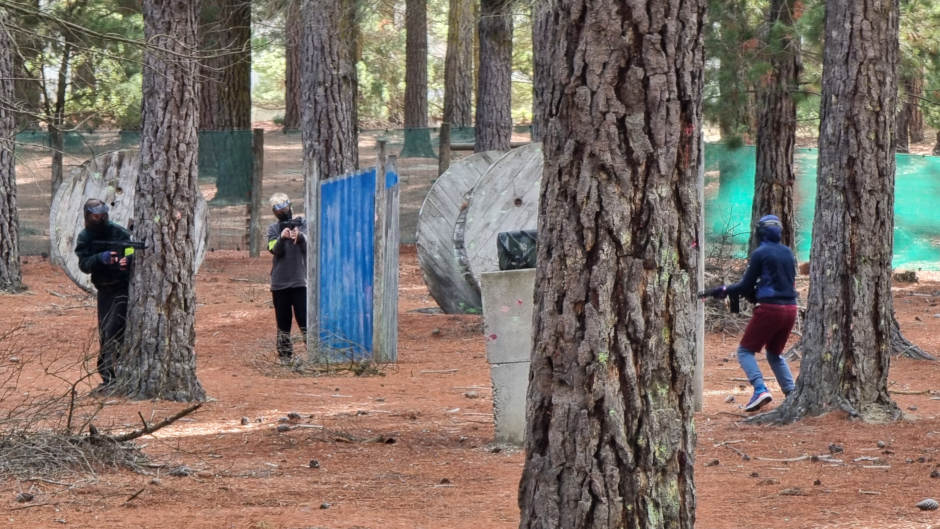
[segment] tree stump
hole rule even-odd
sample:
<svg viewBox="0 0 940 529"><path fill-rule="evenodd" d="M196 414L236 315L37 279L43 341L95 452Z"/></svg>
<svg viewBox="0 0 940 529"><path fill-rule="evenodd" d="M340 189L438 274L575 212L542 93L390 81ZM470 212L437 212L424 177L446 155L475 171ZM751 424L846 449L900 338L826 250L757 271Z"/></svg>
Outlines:
<svg viewBox="0 0 940 529"><path fill-rule="evenodd" d="M135 193L139 164L138 150L123 150L104 154L91 159L70 172L59 187L53 199L50 211L50 223L51 261L62 268L75 283L87 292L94 293L95 289L91 283L90 276L79 269L75 248L78 236L84 227L83 207L86 200L96 197L109 205L109 220L126 227L133 233L133 229L126 224L133 218ZM206 202L200 195L197 201L195 226L196 234L194 263L197 270L203 259L207 248L207 219L208 211Z"/></svg>
<svg viewBox="0 0 940 529"><path fill-rule="evenodd" d="M480 275L485 272L498 271L497 236L500 232L537 229L538 212L543 161L542 143L533 143L512 150L496 161L476 183L470 193L467 208L462 211L457 221L454 236L458 264L466 280L479 290Z"/></svg>
<svg viewBox="0 0 940 529"><path fill-rule="evenodd" d="M459 215L468 205L467 195L481 177L502 154L498 151L488 151L475 154L455 162L436 180L428 192L419 212L416 231L416 245L419 264L425 282L431 295L446 314L479 313L482 308L480 289L475 284L465 280L462 269L457 262L454 241L455 226Z"/></svg>

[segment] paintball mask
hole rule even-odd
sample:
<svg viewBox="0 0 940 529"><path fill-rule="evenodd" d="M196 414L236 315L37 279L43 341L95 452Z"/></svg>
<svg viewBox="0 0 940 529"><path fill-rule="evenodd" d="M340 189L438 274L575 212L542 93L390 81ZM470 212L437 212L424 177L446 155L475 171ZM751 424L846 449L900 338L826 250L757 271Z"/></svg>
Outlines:
<svg viewBox="0 0 940 529"><path fill-rule="evenodd" d="M292 212L290 201L288 200L273 205L272 209L276 217L280 221L289 221L293 217Z"/></svg>
<svg viewBox="0 0 940 529"><path fill-rule="evenodd" d="M779 242L781 239L783 228L781 221L776 215L766 215L761 217L757 225L757 232L758 240L764 241Z"/></svg>
<svg viewBox="0 0 940 529"><path fill-rule="evenodd" d="M97 232L102 230L107 226L109 219L109 208L107 204L98 200L90 200L86 202L84 209L84 219L86 229Z"/></svg>

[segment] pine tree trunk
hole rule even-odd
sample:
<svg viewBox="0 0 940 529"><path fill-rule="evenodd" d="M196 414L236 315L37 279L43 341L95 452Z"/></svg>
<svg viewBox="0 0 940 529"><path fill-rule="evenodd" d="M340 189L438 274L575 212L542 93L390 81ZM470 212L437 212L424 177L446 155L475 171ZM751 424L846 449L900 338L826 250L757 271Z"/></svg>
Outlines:
<svg viewBox="0 0 940 529"><path fill-rule="evenodd" d="M782 405L757 420L786 422L839 409L868 421L894 421L902 415L888 393L887 384L892 335L893 307L891 289L895 164L894 143L898 53L898 3L880 0L829 0L826 5L825 42L823 68L817 192L810 264L810 284L802 344L803 356L797 386Z"/></svg>
<svg viewBox="0 0 940 529"><path fill-rule="evenodd" d="M208 56L201 61L200 78L199 129L203 131L225 131L224 133L204 135L200 155L200 175L215 177L217 190L213 203L247 203L250 195L252 164L243 157L231 153L250 153L251 121L251 3L244 0L203 0L200 32L201 50Z"/></svg>
<svg viewBox="0 0 940 529"><path fill-rule="evenodd" d="M476 114L475 153L491 150L509 151L511 141L512 129L511 103L512 37L513 24L511 8L512 0L480 0L479 35L479 67Z"/></svg>
<svg viewBox="0 0 940 529"><path fill-rule="evenodd" d="M0 103L0 292L15 292L23 289L18 241L18 219L16 193L14 146L16 127L15 117L9 105ZM7 28L9 19L5 9L0 7L0 102L12 101L14 90L14 65L12 53L14 49Z"/></svg>
<svg viewBox="0 0 940 529"><path fill-rule="evenodd" d="M124 393L136 399L159 398L178 401L203 400L206 395L196 376L194 316L196 305L194 282L195 207L197 194L198 116L199 63L190 55L197 45L198 0L144 0L143 7L146 40L154 47L145 50L143 76L143 100L139 174L135 197L134 237L147 243L149 249L136 253L129 298L124 348L116 367L119 386Z"/></svg>
<svg viewBox="0 0 940 529"><path fill-rule="evenodd" d="M450 166L450 144L454 141L466 141L465 136L472 132L472 112L474 32L476 25L475 3L470 0L450 0L449 6L447 48L445 60L443 113L439 139L440 144L438 174L443 174Z"/></svg>
<svg viewBox="0 0 940 529"><path fill-rule="evenodd" d="M474 32L476 16L473 2L469 0L450 0L450 8L448 20L448 37L445 64L445 87L443 109L443 121L451 124L451 130L473 126L472 118Z"/></svg>
<svg viewBox="0 0 940 529"><path fill-rule="evenodd" d="M553 103L545 108L544 169L542 180L531 365L527 399L526 458L520 489L521 528L693 528L695 514L693 475L695 435L692 425L696 268L699 257L695 244L701 220L696 184L700 162L705 0L652 0L633 2L630 10L611 0L572 0L551 3L551 12L536 39L550 46L539 97Z"/></svg>
<svg viewBox="0 0 940 529"><path fill-rule="evenodd" d="M781 219L783 226L781 243L793 248L795 241L793 193L796 179L794 164L794 152L796 133L796 104L791 94L798 88L801 63L799 37L793 38L792 0L772 0L768 17L769 32L765 39L768 48L772 54L770 71L760 94L761 107L757 135L755 188L751 219L751 226L755 226L760 217L767 214L775 214ZM749 253L759 245L756 232L752 228L749 247Z"/></svg>
<svg viewBox="0 0 940 529"><path fill-rule="evenodd" d="M357 78L355 59L357 32L356 0L331 0L327 2L304 0L302 10L304 18L302 61L302 133L304 149L305 178L310 178L314 166L320 179L335 177L358 168L357 120L356 111Z"/></svg>
<svg viewBox="0 0 940 529"><path fill-rule="evenodd" d="M540 41L546 33L546 28L550 21L548 17L551 12L546 2L536 1L531 4L532 23L533 69L533 112L530 137L532 142L541 142L544 134L546 125L543 121L545 114L545 106L549 103L541 98L546 92L536 89L537 86L541 86L548 81L541 77L549 74L547 65L551 59L551 41Z"/></svg>
<svg viewBox="0 0 940 529"><path fill-rule="evenodd" d="M932 154L935 156L940 156L940 130L938 130L936 135L936 139L934 149L933 147Z"/></svg>
<svg viewBox="0 0 940 529"><path fill-rule="evenodd" d="M286 76L285 85L285 114L283 126L285 130L299 130L301 121L300 101L301 97L301 43L303 26L300 8L301 0L289 0L287 8L286 21L286 48L285 52L286 64L285 72Z"/></svg>
<svg viewBox="0 0 940 529"><path fill-rule="evenodd" d="M910 139L909 133L910 113L910 107L902 104L896 115L896 120L895 149L897 153L910 153L909 147Z"/></svg>
<svg viewBox="0 0 940 529"><path fill-rule="evenodd" d="M427 0L406 0L406 36L405 109L404 117L405 135L404 143L400 157L435 157L430 138L430 132L427 127L428 117L427 89L428 85L427 66L428 47L427 42Z"/></svg>
<svg viewBox="0 0 940 529"><path fill-rule="evenodd" d="M39 17L23 13L11 13L10 18L16 27L8 27L11 32L11 37L15 42L17 52L13 54L15 78L14 83L14 96L18 106L26 111L15 117L18 129L33 129L38 128L39 124L35 116L40 113L40 108L42 97L42 85L36 78L34 74L43 43L41 38L34 29L39 23ZM30 9L36 12L40 11L40 0L31 0L27 3L22 1Z"/></svg>

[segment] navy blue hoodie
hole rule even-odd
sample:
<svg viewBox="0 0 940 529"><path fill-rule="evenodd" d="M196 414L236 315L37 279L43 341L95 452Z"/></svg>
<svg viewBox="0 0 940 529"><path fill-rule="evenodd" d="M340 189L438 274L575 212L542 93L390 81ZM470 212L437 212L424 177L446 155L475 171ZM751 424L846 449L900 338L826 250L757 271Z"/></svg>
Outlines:
<svg viewBox="0 0 940 529"><path fill-rule="evenodd" d="M779 226L771 226L759 229L758 233L761 243L750 255L748 266L742 279L737 283L725 287L726 293L742 295L754 291L757 303L785 305L795 305L797 298L795 286L796 260L790 248L780 243L781 231Z"/></svg>

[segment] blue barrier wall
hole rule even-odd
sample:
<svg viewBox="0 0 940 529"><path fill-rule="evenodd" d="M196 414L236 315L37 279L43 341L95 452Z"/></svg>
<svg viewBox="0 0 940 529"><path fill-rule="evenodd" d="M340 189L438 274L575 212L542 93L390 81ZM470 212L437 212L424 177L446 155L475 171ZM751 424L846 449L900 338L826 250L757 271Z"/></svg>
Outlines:
<svg viewBox="0 0 940 529"><path fill-rule="evenodd" d="M320 228L319 273L320 289L319 300L321 352L328 352L333 361L359 360L370 357L373 344L373 300L375 205L376 170L372 168L347 176L322 181L320 189Z"/></svg>

